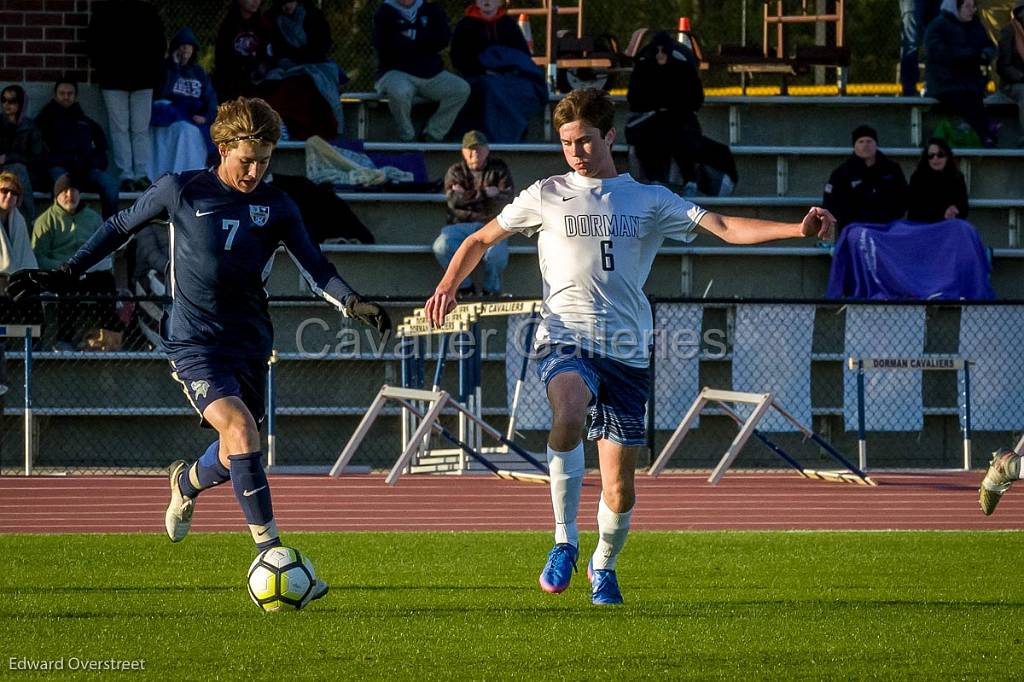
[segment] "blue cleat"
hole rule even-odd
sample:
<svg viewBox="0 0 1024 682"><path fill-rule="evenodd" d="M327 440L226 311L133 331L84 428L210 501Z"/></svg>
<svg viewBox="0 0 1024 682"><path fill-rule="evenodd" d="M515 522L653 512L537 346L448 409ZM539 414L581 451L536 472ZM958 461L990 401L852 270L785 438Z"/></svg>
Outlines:
<svg viewBox="0 0 1024 682"><path fill-rule="evenodd" d="M596 605L620 605L624 602L618 583L616 572L612 570L593 569L592 560L588 565L587 572L588 578L592 584L592 603Z"/></svg>
<svg viewBox="0 0 1024 682"><path fill-rule="evenodd" d="M549 553L547 562L539 578L541 589L549 593L561 593L569 586L573 572L578 570L576 563L578 552L578 548L569 543L560 543L555 545Z"/></svg>

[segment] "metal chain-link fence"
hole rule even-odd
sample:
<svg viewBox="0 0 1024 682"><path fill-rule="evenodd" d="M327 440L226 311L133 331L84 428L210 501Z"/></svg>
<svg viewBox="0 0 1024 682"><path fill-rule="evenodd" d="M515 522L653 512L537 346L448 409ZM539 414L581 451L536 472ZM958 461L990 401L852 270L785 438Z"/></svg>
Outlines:
<svg viewBox="0 0 1024 682"><path fill-rule="evenodd" d="M1024 347L1017 341L1024 318L1024 304L894 303L840 305L834 302L655 300L654 381L649 411L651 456L657 455L702 387L758 393L771 392L794 418L823 436L851 461L858 459L862 411L868 468L952 468L964 466L964 435L971 436L974 467L984 464L988 452L1015 442L1024 421ZM199 418L169 375L168 361L152 346L161 300L94 297L50 302L7 319L41 325L27 368L22 338L6 338L0 470L5 474L23 473L27 462L35 473L135 473L157 471L173 459L197 457L215 433L198 427ZM345 320L317 298L283 297L270 299L278 349L270 366L269 419L263 433L275 435L272 462L279 467L332 465L383 384L430 388L435 384L440 337L424 337L417 343L418 370L403 373L402 349L393 338L382 344L375 333ZM482 417L504 434L513 415L517 443L534 452L543 452L550 412L532 360L522 374L532 324L530 316L482 317L475 342L463 352L481 354L474 376L460 378L458 351L450 349L438 386L458 397L478 384ZM707 409L668 466L708 469L717 462L739 430L726 411ZM393 403L377 420L351 464L360 468L382 469L391 467L402 449L401 408ZM759 428L809 468L828 468L836 463L783 420L771 418ZM785 463L752 439L734 466L746 468L778 468ZM412 312L421 301L393 301L386 304L396 322ZM857 361L877 360L882 368L865 370L859 387ZM450 431L458 430L452 410L441 421ZM431 447L453 447L435 435ZM973 434L964 434L969 409Z"/></svg>
<svg viewBox="0 0 1024 682"><path fill-rule="evenodd" d="M707 55L716 55L722 45L762 47L764 0L660 0L656 2L622 2L614 0L587 0L584 4L584 33L607 45L612 42L624 51L634 31L640 28L675 31L680 17L690 18L693 33ZM845 42L851 49L850 81L860 83L896 83L900 52L901 19L899 2L892 0L859 0L845 3L844 24ZM372 17L382 0L322 0L318 3L327 17L334 43L332 56L351 78L348 91L372 91L375 79L376 63L371 37ZM156 0L169 36L183 26L192 27L200 41L200 62L209 72L214 66L214 43L218 27L230 3L238 1L197 3L186 0ZM787 24L784 31L787 53L798 46L827 43L831 34L812 24ZM1006 23L1012 0L995 0L981 9L990 28ZM804 4L810 12L832 13L835 3L831 0L786 0L786 12L797 13ZM701 74L707 87L739 84L739 76L717 66ZM469 4L466 0L436 0L446 11L453 27ZM531 19L536 53L543 54L545 32L539 16ZM514 0L508 3L508 12L515 17L519 8L541 7L539 0ZM574 28L576 17L567 13L559 18L559 28ZM792 84L812 83L822 75L813 73L791 79ZM777 76L763 76L766 83L777 84ZM575 2L568 0L563 6L575 6ZM263 2L264 11L272 4ZM624 88L625 82L612 84Z"/></svg>

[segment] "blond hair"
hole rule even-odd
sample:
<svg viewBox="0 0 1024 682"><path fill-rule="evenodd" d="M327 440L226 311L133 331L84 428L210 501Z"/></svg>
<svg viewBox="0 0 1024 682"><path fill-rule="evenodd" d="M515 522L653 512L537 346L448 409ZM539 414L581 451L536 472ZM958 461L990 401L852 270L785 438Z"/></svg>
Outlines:
<svg viewBox="0 0 1024 682"><path fill-rule="evenodd" d="M15 173L7 170L0 172L0 189L11 185L17 191L19 199L18 200L18 206L24 198L24 190L19 178Z"/></svg>
<svg viewBox="0 0 1024 682"><path fill-rule="evenodd" d="M276 145L281 136L281 117L264 99L240 97L222 104L218 108L216 118L211 127L211 138L217 146L224 145L229 149L233 149L242 141L262 142Z"/></svg>
<svg viewBox="0 0 1024 682"><path fill-rule="evenodd" d="M608 93L602 90L594 89L579 89L571 92L562 99L555 108L553 114L553 124L556 131L564 125L577 121L588 124L599 129L603 137L614 126L614 105L608 97Z"/></svg>

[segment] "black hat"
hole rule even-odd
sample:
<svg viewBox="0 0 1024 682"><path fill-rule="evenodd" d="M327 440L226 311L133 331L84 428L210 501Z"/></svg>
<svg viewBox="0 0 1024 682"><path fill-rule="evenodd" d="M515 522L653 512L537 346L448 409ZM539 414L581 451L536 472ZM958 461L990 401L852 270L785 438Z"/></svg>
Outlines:
<svg viewBox="0 0 1024 682"><path fill-rule="evenodd" d="M53 196L56 197L67 189L76 187L77 183L73 182L70 174L66 173L57 178L53 190Z"/></svg>
<svg viewBox="0 0 1024 682"><path fill-rule="evenodd" d="M851 144L855 144L857 140L863 137L871 137L877 144L878 140L877 131L867 124L859 126L852 131L851 140Z"/></svg>

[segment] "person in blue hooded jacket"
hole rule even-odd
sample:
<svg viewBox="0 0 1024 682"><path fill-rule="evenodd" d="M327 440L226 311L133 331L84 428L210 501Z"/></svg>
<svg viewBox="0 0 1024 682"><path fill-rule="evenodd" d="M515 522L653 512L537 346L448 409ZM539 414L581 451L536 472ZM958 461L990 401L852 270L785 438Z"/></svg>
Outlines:
<svg viewBox="0 0 1024 682"><path fill-rule="evenodd" d="M183 27L173 37L168 55L164 61L162 85L153 106L153 150L150 176L156 178L166 172L177 172L205 167L208 158L215 150L210 137L210 126L216 114L217 97L208 74L197 62L199 43L193 31L188 27Z"/></svg>

